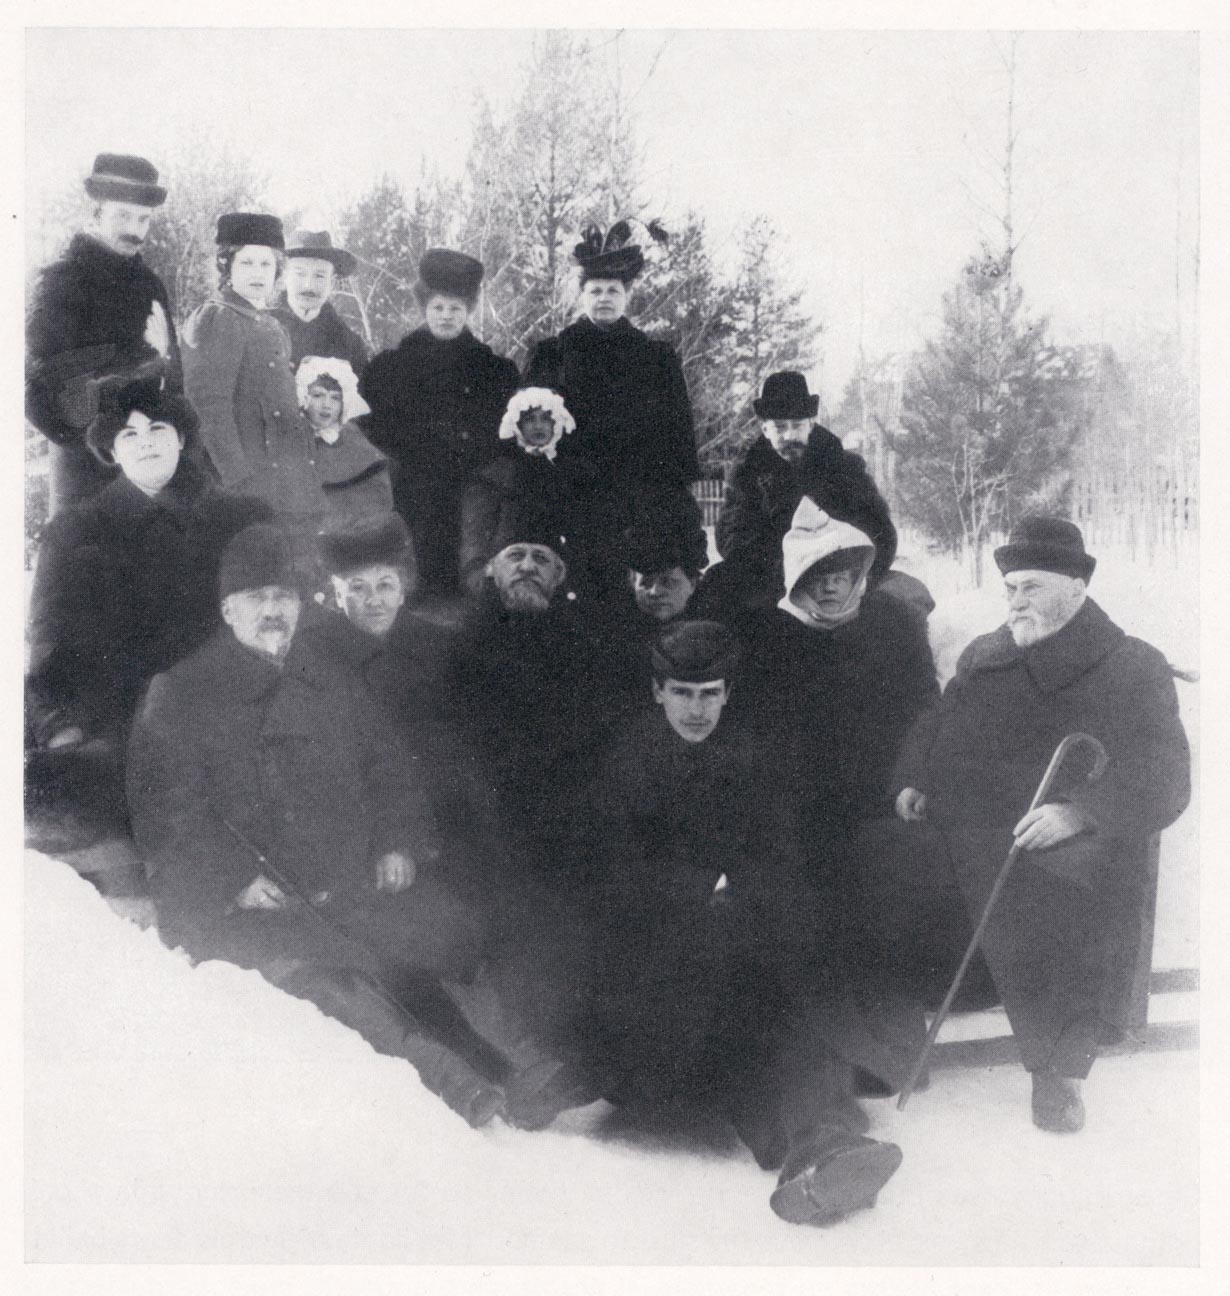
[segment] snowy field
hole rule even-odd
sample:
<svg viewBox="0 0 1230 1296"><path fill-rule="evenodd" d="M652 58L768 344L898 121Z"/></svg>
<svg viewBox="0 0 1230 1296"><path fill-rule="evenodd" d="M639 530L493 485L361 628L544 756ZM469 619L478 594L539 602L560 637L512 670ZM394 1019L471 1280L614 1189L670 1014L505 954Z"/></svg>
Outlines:
<svg viewBox="0 0 1230 1296"><path fill-rule="evenodd" d="M725 1130L697 1130L670 1137L620 1129L602 1103L570 1116L550 1132L472 1131L420 1086L407 1064L376 1055L360 1037L269 987L258 975L215 963L194 969L153 935L117 918L89 886L63 865L30 853L25 884L25 1250L30 1262L159 1264L180 1262L497 1265L1052 1266L1184 1266L1198 1263L1198 1053L1103 1058L1086 1085L1089 1126L1075 1139L1043 1134L1029 1123L1029 1080L1018 1067L939 1071L903 1114L884 1101L869 1104L874 1134L900 1143L906 1160L874 1208L823 1232L786 1225L767 1206L772 1183ZM1144 572L1101 554L1092 592L1117 621L1159 646L1176 666L1197 667L1194 566ZM1155 967L1197 965L1196 806L1164 838ZM928 582L940 603L930 625L942 675L972 634L997 625L1004 614L996 585L970 592L953 566L910 558L901 565ZM1198 685L1179 684L1185 721L1198 753Z"/></svg>

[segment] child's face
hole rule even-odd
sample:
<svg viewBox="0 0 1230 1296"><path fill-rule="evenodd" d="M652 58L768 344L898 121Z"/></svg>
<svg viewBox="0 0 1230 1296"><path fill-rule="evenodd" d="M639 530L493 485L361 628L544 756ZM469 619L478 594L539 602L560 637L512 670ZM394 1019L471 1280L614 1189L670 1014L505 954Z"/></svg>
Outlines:
<svg viewBox="0 0 1230 1296"><path fill-rule="evenodd" d="M517 421L522 439L527 446L534 448L540 448L550 444L554 436L554 423L550 414L545 410L535 407L524 412Z"/></svg>
<svg viewBox="0 0 1230 1296"><path fill-rule="evenodd" d="M308 389L307 395L306 412L307 418L314 430L321 430L336 426L340 423L342 408L342 393L322 385L312 384Z"/></svg>

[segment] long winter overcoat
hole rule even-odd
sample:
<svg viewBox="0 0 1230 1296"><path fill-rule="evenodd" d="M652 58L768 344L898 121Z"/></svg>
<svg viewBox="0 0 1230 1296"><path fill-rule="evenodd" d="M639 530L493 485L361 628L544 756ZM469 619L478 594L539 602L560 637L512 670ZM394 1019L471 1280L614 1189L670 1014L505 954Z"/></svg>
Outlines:
<svg viewBox="0 0 1230 1296"><path fill-rule="evenodd" d="M242 646L227 629L152 683L135 726L129 752L128 788L135 838L145 861L164 939L199 957L221 957L245 966L268 966L271 960L289 958L378 971L382 959L443 969L472 958L474 950L457 948L457 927L443 921L429 869L439 841L429 807L407 758L378 709L365 704L333 665L296 642L282 667ZM235 899L262 871L278 880L257 854L296 881L330 921L341 924L353 940L330 931L299 904L274 913L236 909ZM420 869L411 888L395 895L375 891L376 861L389 851L408 852Z"/></svg>
<svg viewBox="0 0 1230 1296"><path fill-rule="evenodd" d="M700 477L690 402L678 355L668 343L651 339L624 318L609 327L599 327L584 317L536 345L525 372L526 383L560 390L577 427L560 446L560 455L575 455L590 460L598 469L600 486L610 491L629 513L638 494L670 492Z"/></svg>
<svg viewBox="0 0 1230 1296"><path fill-rule="evenodd" d="M730 471L714 537L723 562L711 569L707 584L721 584L723 600L734 606L772 607L785 592L782 565L782 541L805 493L834 518L855 526L871 539L877 551L868 580L873 587L887 571L896 556L897 536L886 503L860 456L846 451L833 433L819 425L814 425L801 461L794 466L776 453L765 437L759 436Z"/></svg>
<svg viewBox="0 0 1230 1296"><path fill-rule="evenodd" d="M92 491L104 485L112 475L91 455L83 440L90 416L71 416L71 401L67 407L62 399L76 377L119 374L157 359L157 352L143 340L147 322L155 303L162 306L169 334L170 351L161 368L168 390L182 391L181 361L171 304L163 282L138 254L128 257L115 253L89 234L77 233L61 258L42 269L26 331L26 414L30 421L71 459L71 472Z"/></svg>
<svg viewBox="0 0 1230 1296"><path fill-rule="evenodd" d="M589 1064L614 1102L681 1098L726 1106L765 1081L793 1047L799 1020L806 1019L820 1052L864 1067L891 1083L900 1082L900 1025L862 1003L842 970L840 952L829 938L827 917L803 868L795 825L758 747L722 722L712 736L697 745L680 739L657 708L633 721L618 738L590 793L587 907L595 956L588 976L584 1033ZM911 1044L919 1034L920 1016L905 1027Z"/></svg>
<svg viewBox="0 0 1230 1296"><path fill-rule="evenodd" d="M982 947L1028 1069L1054 1065L1070 1076L1087 1073L1105 1023L1120 1027L1140 935L1148 839L1178 818L1190 796L1190 758L1170 669L1159 651L1120 630L1091 599L1056 634L1021 650L1006 627L974 640L962 655L941 702L918 721L897 763L893 784L926 792L928 825L941 834L972 921L977 916L1012 844L1012 828L1025 813L1055 748L1066 735L1082 731L1100 740L1110 761L1097 783L1083 781L1089 766L1076 755L1049 799L1072 802L1084 811L1093 827L1050 850L1022 853L989 926Z"/></svg>
<svg viewBox="0 0 1230 1296"><path fill-rule="evenodd" d="M299 521L320 517L324 507L315 467L315 437L300 411L290 364L290 343L284 330L270 312L256 308L228 288L219 297L200 306L185 324L183 359L186 391L200 418L200 439L225 489L255 495L266 500L280 516Z"/></svg>
<svg viewBox="0 0 1230 1296"><path fill-rule="evenodd" d="M290 363L292 373L296 372L300 363L306 356L331 357L345 361L349 364L357 379L361 378L368 362L367 350L361 338L347 325L329 302L325 302L313 320L304 322L289 306L284 304L272 309L270 313L285 329L291 345Z"/></svg>
<svg viewBox="0 0 1230 1296"><path fill-rule="evenodd" d="M38 558L29 623L30 662L27 677L27 703L36 741L44 741L66 727L79 726L87 739L104 738L123 746L143 685L200 646L219 624L217 573L222 550L233 535L247 525L270 518L270 509L260 500L226 496L184 457L174 476L162 491L151 498L121 475L89 501L58 513L48 524Z"/></svg>
<svg viewBox="0 0 1230 1296"><path fill-rule="evenodd" d="M426 594L453 594L459 591L458 555L462 490L473 473L499 453L498 428L509 398L518 384L514 362L499 356L466 329L458 338L442 342L422 326L405 336L397 347L374 356L360 382L359 392L371 409L370 440L394 463L394 505L406 522L413 537L418 564L420 589Z"/></svg>
<svg viewBox="0 0 1230 1296"><path fill-rule="evenodd" d="M749 639L743 670L731 702L736 715L762 735L767 757L797 813L805 848L817 869L831 868L860 820L891 810L891 771L913 722L940 696L936 672L924 625L901 602L875 590L863 599L857 618L832 630L812 628L780 608L764 615Z"/></svg>

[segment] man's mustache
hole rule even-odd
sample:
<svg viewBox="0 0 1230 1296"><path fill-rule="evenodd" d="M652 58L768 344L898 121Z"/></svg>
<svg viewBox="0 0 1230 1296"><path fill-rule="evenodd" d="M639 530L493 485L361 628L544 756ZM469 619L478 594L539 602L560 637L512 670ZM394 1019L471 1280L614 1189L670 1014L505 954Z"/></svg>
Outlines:
<svg viewBox="0 0 1230 1296"><path fill-rule="evenodd" d="M263 633L268 633L276 631L289 632L290 628L290 624L285 618L279 617L268 617L261 620L258 626L258 632Z"/></svg>

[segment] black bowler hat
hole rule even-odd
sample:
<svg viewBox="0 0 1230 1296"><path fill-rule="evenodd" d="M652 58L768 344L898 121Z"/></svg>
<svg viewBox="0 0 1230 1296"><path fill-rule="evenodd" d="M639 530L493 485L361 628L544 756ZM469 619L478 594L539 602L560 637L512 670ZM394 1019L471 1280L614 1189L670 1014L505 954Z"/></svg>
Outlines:
<svg viewBox="0 0 1230 1296"><path fill-rule="evenodd" d="M161 206L166 200L167 190L158 184L159 173L147 160L138 156L101 153L95 157L92 173L83 182L88 195L95 200L114 200L150 207Z"/></svg>
<svg viewBox="0 0 1230 1296"><path fill-rule="evenodd" d="M660 632L651 646L652 671L656 679L673 679L689 683L703 683L719 679L729 682L741 658L741 646L733 634L722 624L708 620L676 622Z"/></svg>
<svg viewBox="0 0 1230 1296"><path fill-rule="evenodd" d="M810 393L805 376L797 371L780 371L769 376L765 381L760 399L753 400L753 411L758 418L769 420L794 420L814 417L818 414L819 396Z"/></svg>
<svg viewBox="0 0 1230 1296"><path fill-rule="evenodd" d="M281 251L285 248L282 222L278 217L265 213L231 212L220 216L217 222L216 241L218 245L244 246L253 245L264 246Z"/></svg>
<svg viewBox="0 0 1230 1296"><path fill-rule="evenodd" d="M319 543L326 569L331 573L343 575L376 565L406 566L414 562L411 536L403 519L397 513L391 513L374 521L370 520L336 527L321 533Z"/></svg>
<svg viewBox="0 0 1230 1296"><path fill-rule="evenodd" d="M1095 569L1096 559L1086 552L1081 531L1070 521L1061 518L1034 516L1023 519L1012 530L1008 543L994 550L994 558L1002 574L1020 570L1036 570L1052 572L1082 579L1087 582Z"/></svg>
<svg viewBox="0 0 1230 1296"><path fill-rule="evenodd" d="M329 262L340 276L348 276L355 270L356 258L345 249L334 247L330 235L327 231L314 232L302 228L292 233L285 251L287 259L298 257L322 260Z"/></svg>
<svg viewBox="0 0 1230 1296"><path fill-rule="evenodd" d="M471 256L451 249L429 248L419 262L419 295L422 300L435 294L458 297L472 304L477 298L484 271L482 262Z"/></svg>

